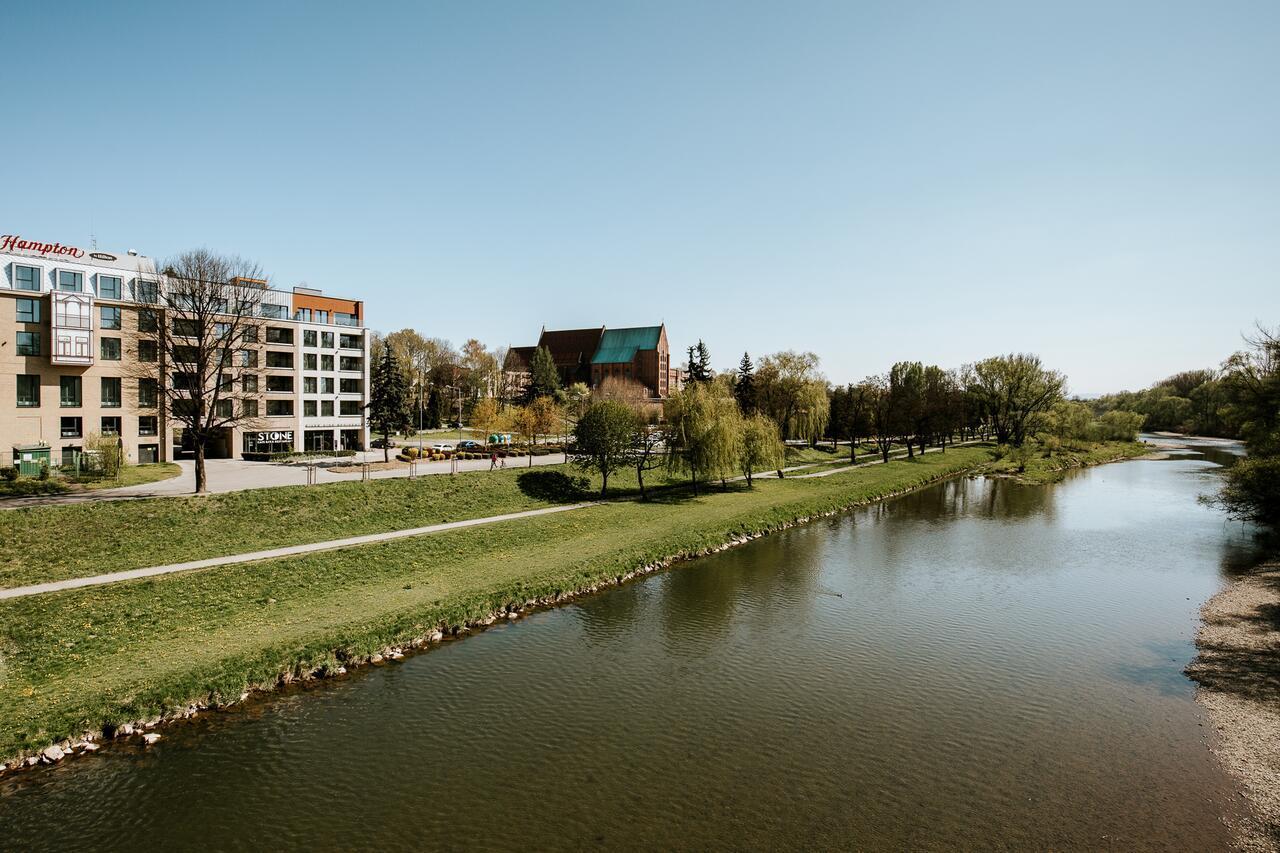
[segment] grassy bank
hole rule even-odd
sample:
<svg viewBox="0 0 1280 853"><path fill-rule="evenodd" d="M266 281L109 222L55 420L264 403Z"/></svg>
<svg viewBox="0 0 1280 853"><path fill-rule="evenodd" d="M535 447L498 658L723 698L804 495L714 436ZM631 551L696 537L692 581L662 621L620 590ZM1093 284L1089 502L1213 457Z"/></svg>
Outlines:
<svg viewBox="0 0 1280 853"><path fill-rule="evenodd" d="M1064 479L1068 471L1145 455L1153 450L1150 446L1139 442L1100 442L1072 448L1052 449L1029 441L1024 455L1001 447L1001 456L984 469L986 473L1013 477L1022 482L1037 484L1049 484L1059 482Z"/></svg>
<svg viewBox="0 0 1280 853"><path fill-rule="evenodd" d="M172 478L181 474L181 467L175 463L153 463L124 466L116 478L106 478L86 475L82 477L68 476L54 473L47 481L27 476L12 481L0 480L0 498L11 497L27 497L37 495L53 495L79 491L89 491L152 483Z"/></svg>
<svg viewBox="0 0 1280 853"><path fill-rule="evenodd" d="M0 755L11 756L114 723L150 718L183 706L235 699L249 685L274 685L283 677L329 668L422 637L435 629L468 624L505 607L588 589L670 557L696 553L743 534L768 530L899 492L988 463L990 447L966 447L809 480L760 481L753 490L739 484L692 498L685 492L668 492L651 502L622 501L556 515L388 543L0 602ZM264 512L278 503L275 488L261 498Z"/></svg>

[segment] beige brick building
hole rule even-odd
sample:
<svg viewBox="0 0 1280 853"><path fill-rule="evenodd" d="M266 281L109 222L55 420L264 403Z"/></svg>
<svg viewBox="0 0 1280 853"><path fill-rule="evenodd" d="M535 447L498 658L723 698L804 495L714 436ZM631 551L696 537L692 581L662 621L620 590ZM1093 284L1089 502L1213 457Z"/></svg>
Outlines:
<svg viewBox="0 0 1280 853"><path fill-rule="evenodd" d="M118 436L130 463L167 461L182 453L180 437L166 418L164 396L144 374L157 358L158 325L171 323L163 307L165 283L151 259L131 253L121 255L0 235L0 465L14 464L15 447L20 455L47 445L53 465L71 462L90 433ZM264 287L260 310L261 340L244 355L254 366L243 374L236 401L258 413L246 423L229 429L209 449L210 457L258 457L287 450L364 449L368 436L364 413L368 382L368 342L361 301L329 297L309 287L280 292ZM170 371L154 370L160 381L169 381Z"/></svg>

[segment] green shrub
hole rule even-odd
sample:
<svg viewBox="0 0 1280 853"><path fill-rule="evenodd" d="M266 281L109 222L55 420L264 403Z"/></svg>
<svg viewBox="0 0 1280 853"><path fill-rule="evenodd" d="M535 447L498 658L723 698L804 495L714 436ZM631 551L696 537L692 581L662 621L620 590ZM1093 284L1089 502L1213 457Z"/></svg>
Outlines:
<svg viewBox="0 0 1280 853"><path fill-rule="evenodd" d="M17 468L12 466L7 466L3 467L0 467L0 477L9 482L17 480L19 472Z"/></svg>
<svg viewBox="0 0 1280 853"><path fill-rule="evenodd" d="M1226 471L1226 481L1217 499L1232 518L1275 526L1280 525L1280 457L1247 457L1239 461Z"/></svg>
<svg viewBox="0 0 1280 853"><path fill-rule="evenodd" d="M48 481L50 478L50 468L47 462L42 462L38 477L40 481Z"/></svg>

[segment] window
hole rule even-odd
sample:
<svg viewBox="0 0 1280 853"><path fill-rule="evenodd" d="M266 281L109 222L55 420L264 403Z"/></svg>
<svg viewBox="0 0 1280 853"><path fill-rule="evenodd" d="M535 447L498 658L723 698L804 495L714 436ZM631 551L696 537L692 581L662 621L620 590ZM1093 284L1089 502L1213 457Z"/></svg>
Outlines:
<svg viewBox="0 0 1280 853"><path fill-rule="evenodd" d="M317 402L314 400L305 400L303 404L304 408L304 417L311 417L313 418L317 416Z"/></svg>
<svg viewBox="0 0 1280 853"><path fill-rule="evenodd" d="M140 378L138 381L138 406L141 408L153 408L157 407L158 385L157 380L153 378Z"/></svg>
<svg viewBox="0 0 1280 853"><path fill-rule="evenodd" d="M76 466L82 450L80 446L69 445L62 448L61 457L61 463L63 467L71 468ZM73 436L63 436L67 438Z"/></svg>
<svg viewBox="0 0 1280 853"><path fill-rule="evenodd" d="M138 436L155 436L158 432L158 420L156 416L140 416L138 420Z"/></svg>
<svg viewBox="0 0 1280 853"><path fill-rule="evenodd" d="M269 368L282 368L291 369L293 366L293 354L289 352L267 351L266 356L266 366Z"/></svg>
<svg viewBox="0 0 1280 853"><path fill-rule="evenodd" d="M240 379L242 391L246 393L256 393L258 390L258 376L255 374L243 374Z"/></svg>
<svg viewBox="0 0 1280 853"><path fill-rule="evenodd" d="M321 380L321 394L332 395L334 392L334 379L330 377L323 377Z"/></svg>
<svg viewBox="0 0 1280 853"><path fill-rule="evenodd" d="M317 377L303 377L303 394L316 394L318 386Z"/></svg>
<svg viewBox="0 0 1280 853"><path fill-rule="evenodd" d="M314 371L318 369L317 366L318 363L316 354L303 354L304 364L304 370Z"/></svg>
<svg viewBox="0 0 1280 853"><path fill-rule="evenodd" d="M266 386L268 392L281 393L289 393L293 391L294 385L292 376L267 375Z"/></svg>
<svg viewBox="0 0 1280 853"><path fill-rule="evenodd" d="M101 377L101 406L104 407L116 408L121 406L121 379L117 377Z"/></svg>
<svg viewBox="0 0 1280 853"><path fill-rule="evenodd" d="M362 349L362 339L360 335L343 334L339 335L339 348Z"/></svg>
<svg viewBox="0 0 1280 853"><path fill-rule="evenodd" d="M190 372L179 371L170 374L171 384L172 388L179 391L190 391L198 389L200 386L198 379L197 374Z"/></svg>
<svg viewBox="0 0 1280 853"><path fill-rule="evenodd" d="M233 401L230 399L219 399L216 403L214 409L216 417L223 419L231 419L233 416Z"/></svg>
<svg viewBox="0 0 1280 853"><path fill-rule="evenodd" d="M140 332L156 332L158 329L157 313L152 309L142 309L137 312L137 327Z"/></svg>
<svg viewBox="0 0 1280 853"><path fill-rule="evenodd" d="M351 326L355 326L359 325L357 315L353 313L334 312L334 322L336 325Z"/></svg>
<svg viewBox="0 0 1280 853"><path fill-rule="evenodd" d="M138 344L137 356L140 362L155 363L158 357L157 341L148 339L139 339Z"/></svg>
<svg viewBox="0 0 1280 853"><path fill-rule="evenodd" d="M199 325L195 319L175 318L172 322L172 330L174 335L188 337L199 337Z"/></svg>
<svg viewBox="0 0 1280 853"><path fill-rule="evenodd" d="M118 416L102 416L100 424L100 433L103 435L114 435L119 436L122 431L121 423L122 419Z"/></svg>
<svg viewBox="0 0 1280 853"><path fill-rule="evenodd" d="M41 281L40 268L20 265L14 265L14 286L17 290L32 291L37 292L41 291Z"/></svg>
<svg viewBox="0 0 1280 853"><path fill-rule="evenodd" d="M214 336L220 340L226 339L231 334L231 324L224 322L214 322Z"/></svg>
<svg viewBox="0 0 1280 853"><path fill-rule="evenodd" d="M136 279L134 282L134 287L135 299L139 302L150 304L156 304L159 300L159 287L158 282L150 280Z"/></svg>
<svg viewBox="0 0 1280 853"><path fill-rule="evenodd" d="M98 295L100 298L117 300L121 298L121 278L114 276L108 276L99 274L97 278L98 284Z"/></svg>
<svg viewBox="0 0 1280 853"><path fill-rule="evenodd" d="M120 330L122 326L121 318L122 314L120 307L108 306L104 306L100 308L101 316L100 328L106 330Z"/></svg>
<svg viewBox="0 0 1280 853"><path fill-rule="evenodd" d="M321 332L321 348L334 348L334 333L330 332Z"/></svg>
<svg viewBox="0 0 1280 853"><path fill-rule="evenodd" d="M303 322L311 322L312 318L312 313L310 308L300 308L295 312L294 319Z"/></svg>
<svg viewBox="0 0 1280 853"><path fill-rule="evenodd" d="M103 361L121 361L122 353L121 339L104 337L100 339L100 356Z"/></svg>
<svg viewBox="0 0 1280 853"><path fill-rule="evenodd" d="M334 355L323 355L320 359L320 370L325 371L334 371Z"/></svg>
<svg viewBox="0 0 1280 853"><path fill-rule="evenodd" d="M265 337L267 343L286 344L293 344L293 330L289 328L275 327L267 326Z"/></svg>
<svg viewBox="0 0 1280 853"><path fill-rule="evenodd" d="M16 321L20 323L37 323L41 322L41 300L30 298L21 298L17 300L16 311Z"/></svg>
<svg viewBox="0 0 1280 853"><path fill-rule="evenodd" d="M40 349L40 332L32 332L18 331L16 341L16 354L20 356L38 356L41 354Z"/></svg>
<svg viewBox="0 0 1280 853"><path fill-rule="evenodd" d="M332 417L334 413L334 404L332 400L324 400L320 402L321 417Z"/></svg>
<svg viewBox="0 0 1280 853"><path fill-rule="evenodd" d="M82 436L82 417L61 417L60 422L60 437L65 438L77 438Z"/></svg>
<svg viewBox="0 0 1280 853"><path fill-rule="evenodd" d="M258 401L255 399L247 399L242 401L241 409L243 418L254 418L258 417Z"/></svg>
<svg viewBox="0 0 1280 853"><path fill-rule="evenodd" d="M339 383L339 387L340 393L347 394L356 394L361 393L362 380L353 378L342 378Z"/></svg>
<svg viewBox="0 0 1280 853"><path fill-rule="evenodd" d="M83 273L69 270L57 270L57 289L61 291L76 292L83 292Z"/></svg>
<svg viewBox="0 0 1280 853"><path fill-rule="evenodd" d="M288 310L286 306L265 303L260 306L260 314L264 317L276 319L288 319Z"/></svg>
<svg viewBox="0 0 1280 853"><path fill-rule="evenodd" d="M257 343L259 340L258 327L253 325L245 325L242 329L242 343Z"/></svg>
<svg viewBox="0 0 1280 853"><path fill-rule="evenodd" d="M80 407L82 403L82 382L80 376L60 376L60 406L65 407Z"/></svg>
<svg viewBox="0 0 1280 853"><path fill-rule="evenodd" d="M139 464L154 464L159 462L159 444L140 444L138 447L138 460Z"/></svg>
<svg viewBox="0 0 1280 853"><path fill-rule="evenodd" d="M17 406L21 408L35 408L40 406L40 388L38 375L25 375L19 374L17 378Z"/></svg>
<svg viewBox="0 0 1280 853"><path fill-rule="evenodd" d="M339 406L341 415L346 416L357 416L361 414L362 405L360 401L352 400L341 400Z"/></svg>
<svg viewBox="0 0 1280 853"><path fill-rule="evenodd" d="M255 350L239 350L239 366L244 367L256 368L258 365L258 352Z"/></svg>
<svg viewBox="0 0 1280 853"><path fill-rule="evenodd" d="M66 299L55 303L55 320L58 327L65 328L92 329L91 313L90 306L86 303L79 300Z"/></svg>
<svg viewBox="0 0 1280 853"><path fill-rule="evenodd" d="M342 356L339 360L339 369L343 371L361 371L363 366L362 357Z"/></svg>
<svg viewBox="0 0 1280 853"><path fill-rule="evenodd" d="M199 351L197 347L186 345L175 345L173 348L173 362L176 364L192 364L197 362Z"/></svg>
<svg viewBox="0 0 1280 853"><path fill-rule="evenodd" d="M294 412L293 400L267 400L266 407L266 412L267 416L292 416Z"/></svg>
<svg viewBox="0 0 1280 853"><path fill-rule="evenodd" d="M317 332L313 330L303 330L303 345L306 347L317 347Z"/></svg>

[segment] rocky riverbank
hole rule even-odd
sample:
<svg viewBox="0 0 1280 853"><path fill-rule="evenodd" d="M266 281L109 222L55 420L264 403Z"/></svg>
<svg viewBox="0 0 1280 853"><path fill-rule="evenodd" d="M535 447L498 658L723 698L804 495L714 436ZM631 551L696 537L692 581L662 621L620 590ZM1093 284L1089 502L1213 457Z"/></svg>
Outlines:
<svg viewBox="0 0 1280 853"><path fill-rule="evenodd" d="M1213 751L1228 771L1240 782L1242 795L1256 812L1237 827L1243 850L1280 852L1280 561L1271 562L1237 578L1201 607L1202 624L1195 638L1199 654L1186 673L1199 684L1195 695L1215 728Z"/></svg>

